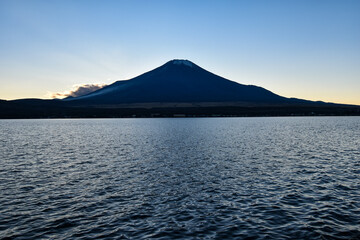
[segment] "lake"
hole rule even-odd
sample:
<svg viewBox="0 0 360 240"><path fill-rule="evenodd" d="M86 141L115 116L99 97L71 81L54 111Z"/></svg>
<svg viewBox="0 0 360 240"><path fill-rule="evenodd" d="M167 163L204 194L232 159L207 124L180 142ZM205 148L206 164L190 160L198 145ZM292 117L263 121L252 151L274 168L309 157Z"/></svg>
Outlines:
<svg viewBox="0 0 360 240"><path fill-rule="evenodd" d="M0 120L0 239L234 239L360 239L360 117L266 117L260 118L172 118L150 119L64 119L42 120Z"/></svg>

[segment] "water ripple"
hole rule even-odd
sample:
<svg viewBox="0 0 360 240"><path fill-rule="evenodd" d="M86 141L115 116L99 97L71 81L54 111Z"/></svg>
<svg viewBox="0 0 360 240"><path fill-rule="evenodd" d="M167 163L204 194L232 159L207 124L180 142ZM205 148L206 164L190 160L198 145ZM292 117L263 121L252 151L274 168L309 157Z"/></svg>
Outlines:
<svg viewBox="0 0 360 240"><path fill-rule="evenodd" d="M360 117L308 118L157 119L39 120L0 120L0 193L0 239L237 239L360 239Z"/></svg>

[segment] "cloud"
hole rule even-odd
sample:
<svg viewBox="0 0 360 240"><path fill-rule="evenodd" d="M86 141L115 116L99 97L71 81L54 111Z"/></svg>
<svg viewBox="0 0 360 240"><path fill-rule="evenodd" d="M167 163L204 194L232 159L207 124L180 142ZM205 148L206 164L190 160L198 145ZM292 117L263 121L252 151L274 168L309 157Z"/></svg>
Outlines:
<svg viewBox="0 0 360 240"><path fill-rule="evenodd" d="M51 98L60 98L73 97L77 97L82 96L95 91L104 87L108 85L105 84L76 84L78 85L74 85L72 89L70 91L66 91L62 92L54 93L49 92L48 95Z"/></svg>

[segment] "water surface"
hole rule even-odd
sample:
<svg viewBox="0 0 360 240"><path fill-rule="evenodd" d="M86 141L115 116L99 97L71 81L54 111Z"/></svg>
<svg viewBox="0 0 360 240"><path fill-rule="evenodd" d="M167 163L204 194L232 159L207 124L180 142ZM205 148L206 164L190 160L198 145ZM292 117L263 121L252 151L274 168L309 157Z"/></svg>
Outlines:
<svg viewBox="0 0 360 240"><path fill-rule="evenodd" d="M95 238L122 239L353 239L360 239L360 117L292 117L286 118L209 118L155 119L83 119L61 120L0 120L0 239L91 239Z"/></svg>

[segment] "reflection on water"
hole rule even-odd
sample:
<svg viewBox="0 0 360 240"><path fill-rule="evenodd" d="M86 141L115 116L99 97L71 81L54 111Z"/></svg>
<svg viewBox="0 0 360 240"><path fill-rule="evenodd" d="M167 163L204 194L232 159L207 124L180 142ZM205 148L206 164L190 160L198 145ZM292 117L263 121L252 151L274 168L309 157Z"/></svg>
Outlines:
<svg viewBox="0 0 360 240"><path fill-rule="evenodd" d="M177 238L252 239L339 239L360 238L359 224L360 220L360 117L311 117L305 118L216 118L160 119L34 120L0 120L0 238L17 239L27 238L40 239L98 238L161 239Z"/></svg>

